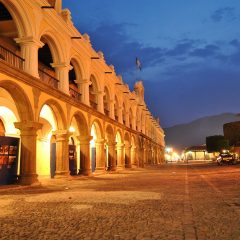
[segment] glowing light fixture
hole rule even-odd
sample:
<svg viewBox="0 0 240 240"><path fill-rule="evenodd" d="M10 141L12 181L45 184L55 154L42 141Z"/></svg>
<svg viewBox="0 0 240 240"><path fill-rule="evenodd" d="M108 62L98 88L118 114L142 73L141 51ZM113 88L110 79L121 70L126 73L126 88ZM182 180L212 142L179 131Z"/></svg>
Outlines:
<svg viewBox="0 0 240 240"><path fill-rule="evenodd" d="M74 127L72 126L70 126L69 131L69 132L74 133L76 131Z"/></svg>

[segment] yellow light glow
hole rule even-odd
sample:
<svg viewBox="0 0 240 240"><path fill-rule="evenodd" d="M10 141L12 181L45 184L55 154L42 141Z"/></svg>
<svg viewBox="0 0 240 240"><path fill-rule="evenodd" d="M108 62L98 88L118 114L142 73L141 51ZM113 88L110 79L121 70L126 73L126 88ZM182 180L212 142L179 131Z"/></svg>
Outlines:
<svg viewBox="0 0 240 240"><path fill-rule="evenodd" d="M92 148L95 147L95 142L97 139L97 133L95 125L92 125L91 132L91 136L93 137L91 141L90 140L90 145Z"/></svg>
<svg viewBox="0 0 240 240"><path fill-rule="evenodd" d="M44 105L40 113L40 117L47 120L51 125L52 126L52 130L55 131L57 129L56 124L55 116L54 115L52 110L48 105Z"/></svg>
<svg viewBox="0 0 240 240"><path fill-rule="evenodd" d="M77 130L72 126L70 126L69 130L72 134L73 133Z"/></svg>
<svg viewBox="0 0 240 240"><path fill-rule="evenodd" d="M15 122L17 122L17 119L15 115L9 108L2 106L0 106L0 116L2 119L4 124L5 130L5 134L8 135L19 135L19 131L15 128L14 123Z"/></svg>

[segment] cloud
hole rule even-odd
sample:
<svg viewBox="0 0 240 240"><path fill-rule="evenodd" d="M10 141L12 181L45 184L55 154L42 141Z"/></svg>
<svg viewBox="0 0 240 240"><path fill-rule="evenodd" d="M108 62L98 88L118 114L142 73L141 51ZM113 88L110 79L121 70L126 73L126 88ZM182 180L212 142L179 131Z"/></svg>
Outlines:
<svg viewBox="0 0 240 240"><path fill-rule="evenodd" d="M214 56L219 52L220 48L218 46L211 44L209 44L202 48L197 48L190 53L191 56L199 57L204 58Z"/></svg>
<svg viewBox="0 0 240 240"><path fill-rule="evenodd" d="M234 39L229 42L230 44L231 45L237 48L240 48L240 41L238 39Z"/></svg>
<svg viewBox="0 0 240 240"><path fill-rule="evenodd" d="M216 23L220 22L224 20L232 22L233 21L238 19L237 15L236 17L235 9L232 7L224 7L226 8L221 8L216 10L211 16L212 21L216 22Z"/></svg>
<svg viewBox="0 0 240 240"><path fill-rule="evenodd" d="M164 54L165 50L161 48L157 47L145 46L137 41L133 41L127 36L126 28L132 27L132 24L126 23L118 24L102 23L93 29L88 30L88 34L90 35L93 46L97 51L100 50L104 52L107 63L115 65L115 70L119 73L127 72L135 69L135 58L138 57L142 62L143 68L146 68L150 66L153 66L164 61ZM78 26L80 30L84 28Z"/></svg>
<svg viewBox="0 0 240 240"><path fill-rule="evenodd" d="M187 39L189 40L184 40L179 43L177 43L177 44L174 48L167 51L166 54L168 56L181 56L187 54L188 54L188 53L194 46L195 42L196 41L192 40Z"/></svg>

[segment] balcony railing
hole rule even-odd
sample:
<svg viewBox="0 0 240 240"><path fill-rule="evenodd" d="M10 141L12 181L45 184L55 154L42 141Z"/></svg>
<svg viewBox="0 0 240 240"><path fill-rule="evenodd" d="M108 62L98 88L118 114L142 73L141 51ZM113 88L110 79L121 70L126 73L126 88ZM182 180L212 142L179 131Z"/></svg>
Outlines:
<svg viewBox="0 0 240 240"><path fill-rule="evenodd" d="M95 109L97 110L97 103L95 103L95 102L90 100L90 106Z"/></svg>
<svg viewBox="0 0 240 240"><path fill-rule="evenodd" d="M69 90L70 96L75 99L79 101L81 100L81 94L72 88L70 86Z"/></svg>
<svg viewBox="0 0 240 240"><path fill-rule="evenodd" d="M23 64L25 60L8 49L0 45L0 59L5 61L14 67L19 69L22 70L23 70Z"/></svg>
<svg viewBox="0 0 240 240"><path fill-rule="evenodd" d="M54 88L58 89L58 84L59 80L47 73L40 69L39 70L39 74L40 80L49 85L53 87Z"/></svg>
<svg viewBox="0 0 240 240"><path fill-rule="evenodd" d="M109 116L109 110L108 109L104 109L104 111L105 115Z"/></svg>

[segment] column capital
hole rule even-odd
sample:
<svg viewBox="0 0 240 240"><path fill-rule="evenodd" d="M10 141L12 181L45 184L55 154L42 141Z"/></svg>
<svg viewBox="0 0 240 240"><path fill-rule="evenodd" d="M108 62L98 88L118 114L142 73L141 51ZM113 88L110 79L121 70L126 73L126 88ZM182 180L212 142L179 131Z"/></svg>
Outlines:
<svg viewBox="0 0 240 240"><path fill-rule="evenodd" d="M55 130L57 131L53 131L52 134L56 136L57 140L57 141L61 141L61 140L63 141L69 138L72 134L72 133L67 130Z"/></svg>
<svg viewBox="0 0 240 240"><path fill-rule="evenodd" d="M95 142L95 144L99 144L100 145L105 143L107 141L104 139L97 139Z"/></svg>
<svg viewBox="0 0 240 240"><path fill-rule="evenodd" d="M69 70L73 69L72 68L72 67L69 63L63 62L59 62L61 63L51 63L51 66L54 68L58 69L67 68Z"/></svg>
<svg viewBox="0 0 240 240"><path fill-rule="evenodd" d="M93 138L92 136L83 136L79 135L81 136L77 136L77 138L80 142L80 144L89 144L90 142Z"/></svg>
<svg viewBox="0 0 240 240"><path fill-rule="evenodd" d="M125 145L121 143L120 145L118 142L116 146L118 150L123 150L124 146Z"/></svg>
<svg viewBox="0 0 240 240"><path fill-rule="evenodd" d="M81 80L83 79L79 80L79 79L73 81L77 84L86 84L90 85L91 82L87 79L85 79Z"/></svg>
<svg viewBox="0 0 240 240"><path fill-rule="evenodd" d="M42 48L45 44L37 39L31 36L27 37L17 38L14 39L16 43L20 44L21 45L30 45L35 44L37 47Z"/></svg>
<svg viewBox="0 0 240 240"><path fill-rule="evenodd" d="M30 122L16 122L15 121L14 126L22 132L23 131L36 131L42 128L43 124L42 124L38 122L34 122L28 121Z"/></svg>
<svg viewBox="0 0 240 240"><path fill-rule="evenodd" d="M107 143L109 147L113 147L117 145L117 142L113 141L109 142L107 142Z"/></svg>

